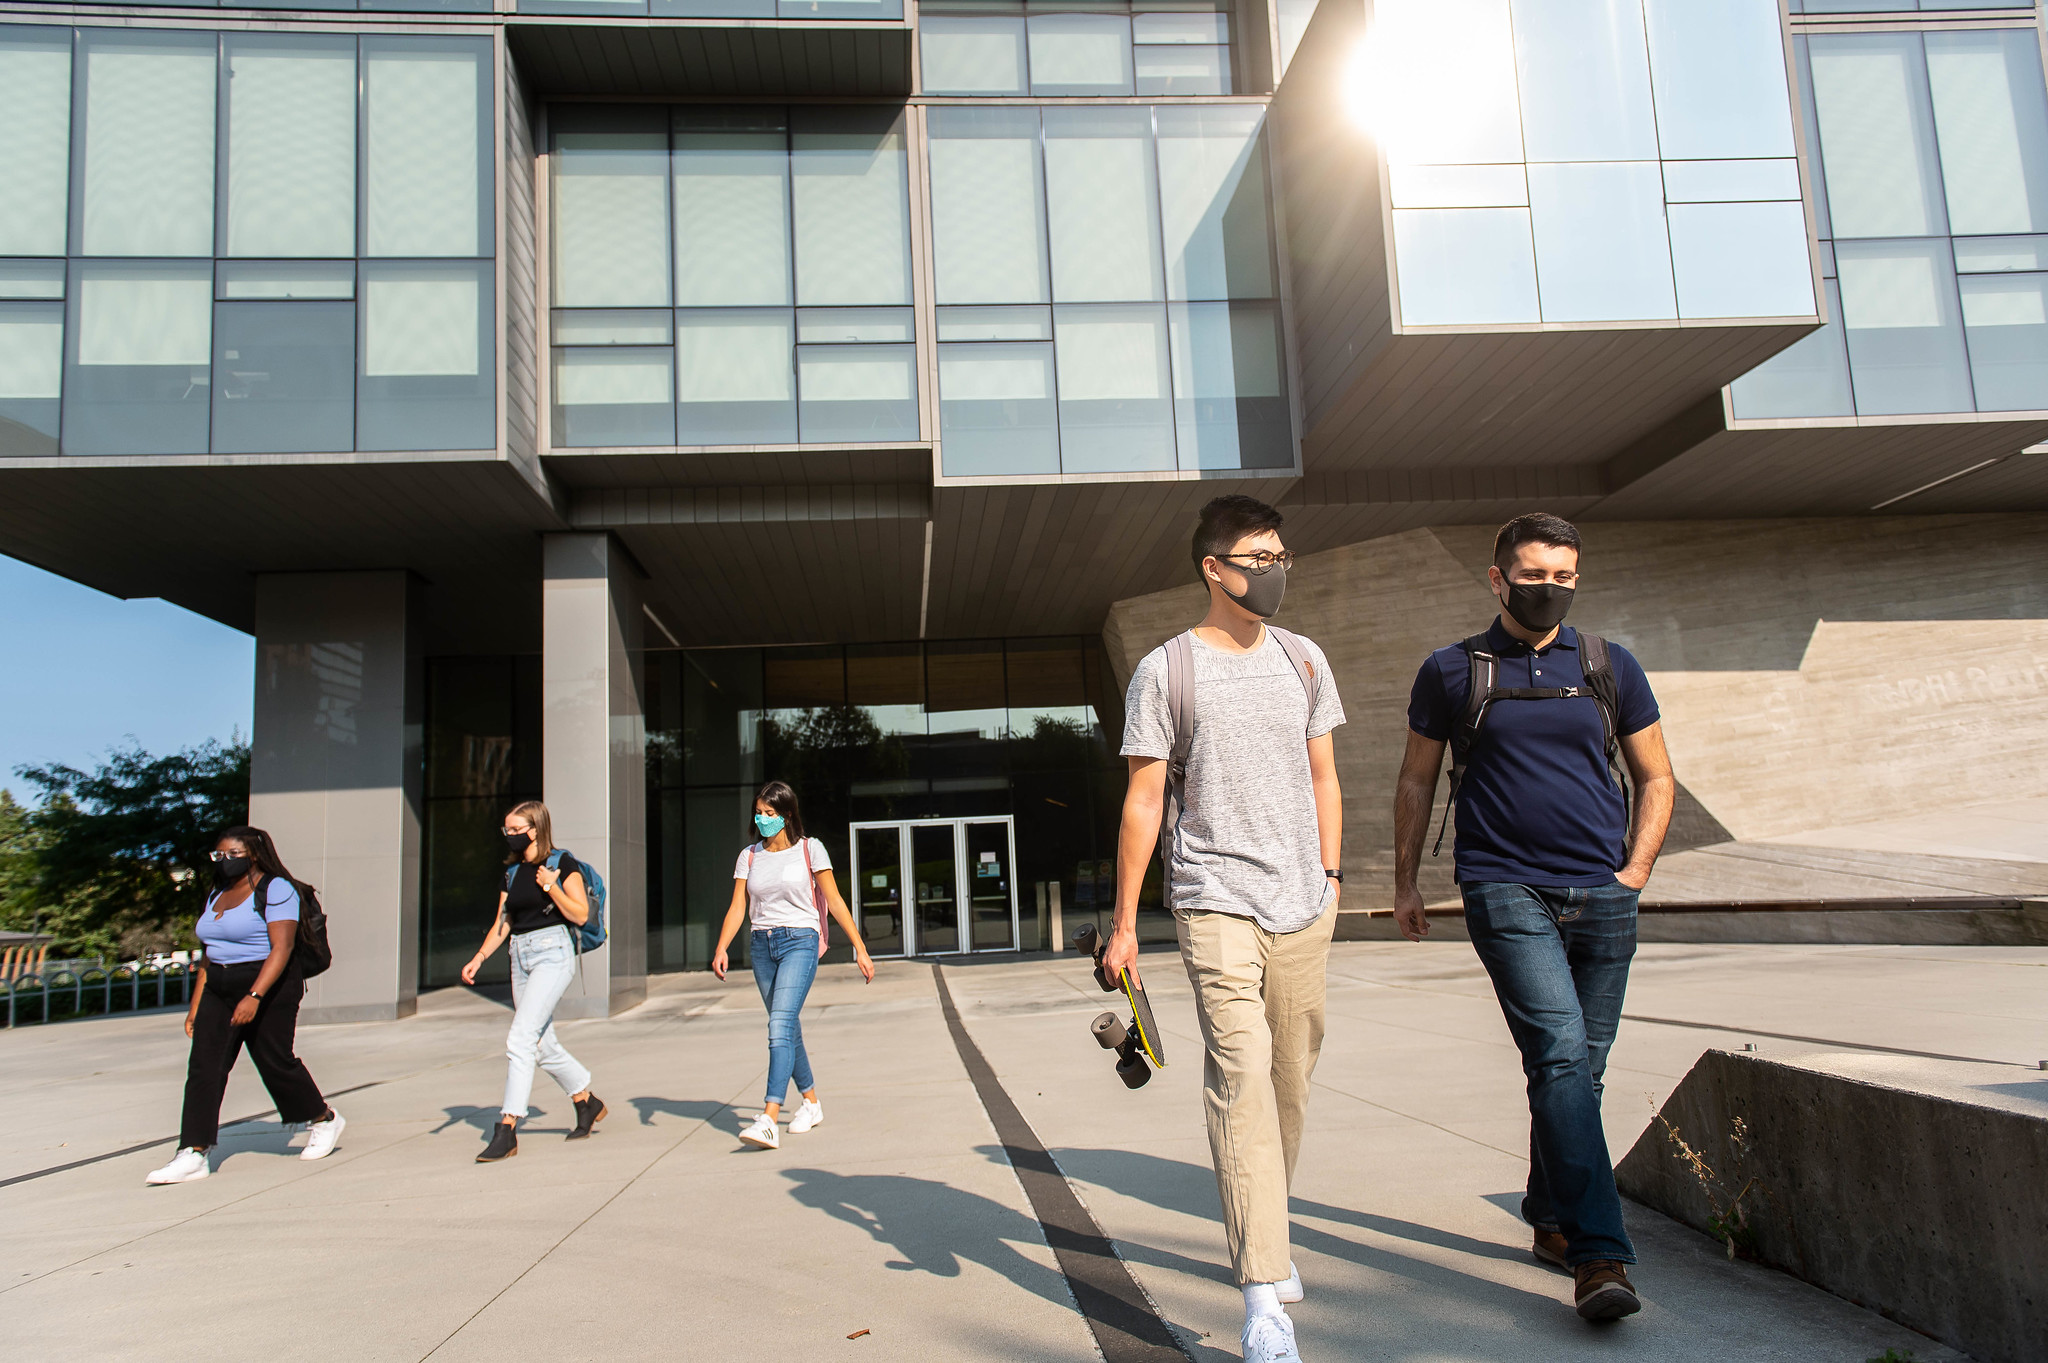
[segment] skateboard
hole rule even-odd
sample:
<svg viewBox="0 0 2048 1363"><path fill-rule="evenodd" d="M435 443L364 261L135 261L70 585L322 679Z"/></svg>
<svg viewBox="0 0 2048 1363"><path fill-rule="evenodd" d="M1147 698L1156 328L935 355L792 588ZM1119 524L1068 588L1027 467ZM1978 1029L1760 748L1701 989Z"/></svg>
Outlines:
<svg viewBox="0 0 2048 1363"><path fill-rule="evenodd" d="M1075 949L1094 958L1094 977L1104 992L1122 991L1133 1012L1128 1026L1113 1012L1102 1013L1091 1023L1091 1033L1099 1045L1118 1054L1117 1074L1127 1087L1135 1089L1149 1082L1152 1066L1165 1068L1163 1042L1143 987L1135 982L1127 969L1112 981L1102 965L1107 945L1094 924L1084 924L1072 935Z"/></svg>

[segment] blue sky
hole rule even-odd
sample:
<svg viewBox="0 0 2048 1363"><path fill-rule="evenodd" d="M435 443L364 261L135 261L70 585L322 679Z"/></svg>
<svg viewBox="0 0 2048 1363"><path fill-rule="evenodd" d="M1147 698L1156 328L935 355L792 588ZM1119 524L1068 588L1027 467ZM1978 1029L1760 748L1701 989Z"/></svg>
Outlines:
<svg viewBox="0 0 2048 1363"><path fill-rule="evenodd" d="M130 736L157 755L239 733L246 740L252 724L253 638L158 599L124 601L0 555L0 623L11 654L0 665L0 785L29 800L34 792L14 775L17 766L57 761L84 767Z"/></svg>

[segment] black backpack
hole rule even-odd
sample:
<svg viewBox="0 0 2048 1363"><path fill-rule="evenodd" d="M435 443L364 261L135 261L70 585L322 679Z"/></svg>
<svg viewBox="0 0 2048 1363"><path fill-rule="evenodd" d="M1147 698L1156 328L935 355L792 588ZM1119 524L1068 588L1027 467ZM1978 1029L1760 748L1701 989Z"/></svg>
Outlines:
<svg viewBox="0 0 2048 1363"><path fill-rule="evenodd" d="M1605 639L1581 630L1577 635L1585 685L1568 687L1502 687L1498 685L1498 658L1490 651L1486 632L1466 638L1460 646L1468 656L1468 690L1465 707L1450 736L1451 767L1444 816L1431 856L1439 856L1451 809L1489 709L1495 701L1591 698L1598 704L1604 728L1604 750L1610 773L1623 798L1624 810L1632 814L1626 772L1620 757L1618 737L1618 688Z"/></svg>
<svg viewBox="0 0 2048 1363"><path fill-rule="evenodd" d="M327 970L331 964L332 954L327 935L327 921L316 892L312 886L294 880L289 882L297 892L300 902L300 914L294 948L290 964L297 969L302 978L309 979ZM267 878L259 879L253 899L258 912L267 920Z"/></svg>

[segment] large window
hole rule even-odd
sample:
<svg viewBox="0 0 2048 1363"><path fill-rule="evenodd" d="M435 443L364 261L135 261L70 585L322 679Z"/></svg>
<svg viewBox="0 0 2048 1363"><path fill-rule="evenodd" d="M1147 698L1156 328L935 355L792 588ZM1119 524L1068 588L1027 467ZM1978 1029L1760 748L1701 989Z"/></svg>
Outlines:
<svg viewBox="0 0 2048 1363"><path fill-rule="evenodd" d="M919 41L923 90L928 94L1078 96L1100 95L1227 94L1232 90L1230 54L1232 7L1222 1L1099 0L1095 3L1027 6L1019 0L946 0L919 6Z"/></svg>
<svg viewBox="0 0 2048 1363"><path fill-rule="evenodd" d="M1200 469L1286 468L1294 462L1280 335L1261 108L1247 106L934 107L929 114L943 471L950 476L1091 474Z"/></svg>
<svg viewBox="0 0 2048 1363"><path fill-rule="evenodd" d="M2034 30L2005 29L1814 36L1798 41L1812 162L1821 168L1825 191L1816 197L1830 310L1829 325L1733 384L1737 417L1772 418L2048 409L2048 98Z"/></svg>
<svg viewBox="0 0 2048 1363"><path fill-rule="evenodd" d="M0 453L101 455L483 449L495 446L494 173L488 40L0 26L0 115L9 129L0 157Z"/></svg>
<svg viewBox="0 0 2048 1363"><path fill-rule="evenodd" d="M915 442L919 432L910 271L907 152L900 108L557 107L551 114L553 233L553 445L568 448Z"/></svg>

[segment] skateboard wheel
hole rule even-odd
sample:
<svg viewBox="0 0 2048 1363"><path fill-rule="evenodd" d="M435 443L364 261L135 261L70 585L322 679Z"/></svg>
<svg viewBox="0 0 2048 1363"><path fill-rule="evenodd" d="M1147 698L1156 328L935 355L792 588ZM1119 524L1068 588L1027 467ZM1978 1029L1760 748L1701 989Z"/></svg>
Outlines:
<svg viewBox="0 0 2048 1363"><path fill-rule="evenodd" d="M1097 1017L1091 1025L1091 1031L1100 1046L1107 1050L1115 1050L1123 1045L1128 1035L1127 1029L1114 1013L1106 1012Z"/></svg>
<svg viewBox="0 0 2048 1363"><path fill-rule="evenodd" d="M1116 1067L1117 1074L1127 1088L1136 1089L1148 1083L1151 1076L1151 1069L1142 1058L1134 1055Z"/></svg>
<svg viewBox="0 0 2048 1363"><path fill-rule="evenodd" d="M1095 924L1083 924L1072 934L1072 942L1077 952L1086 955L1094 955L1099 945L1099 933Z"/></svg>

